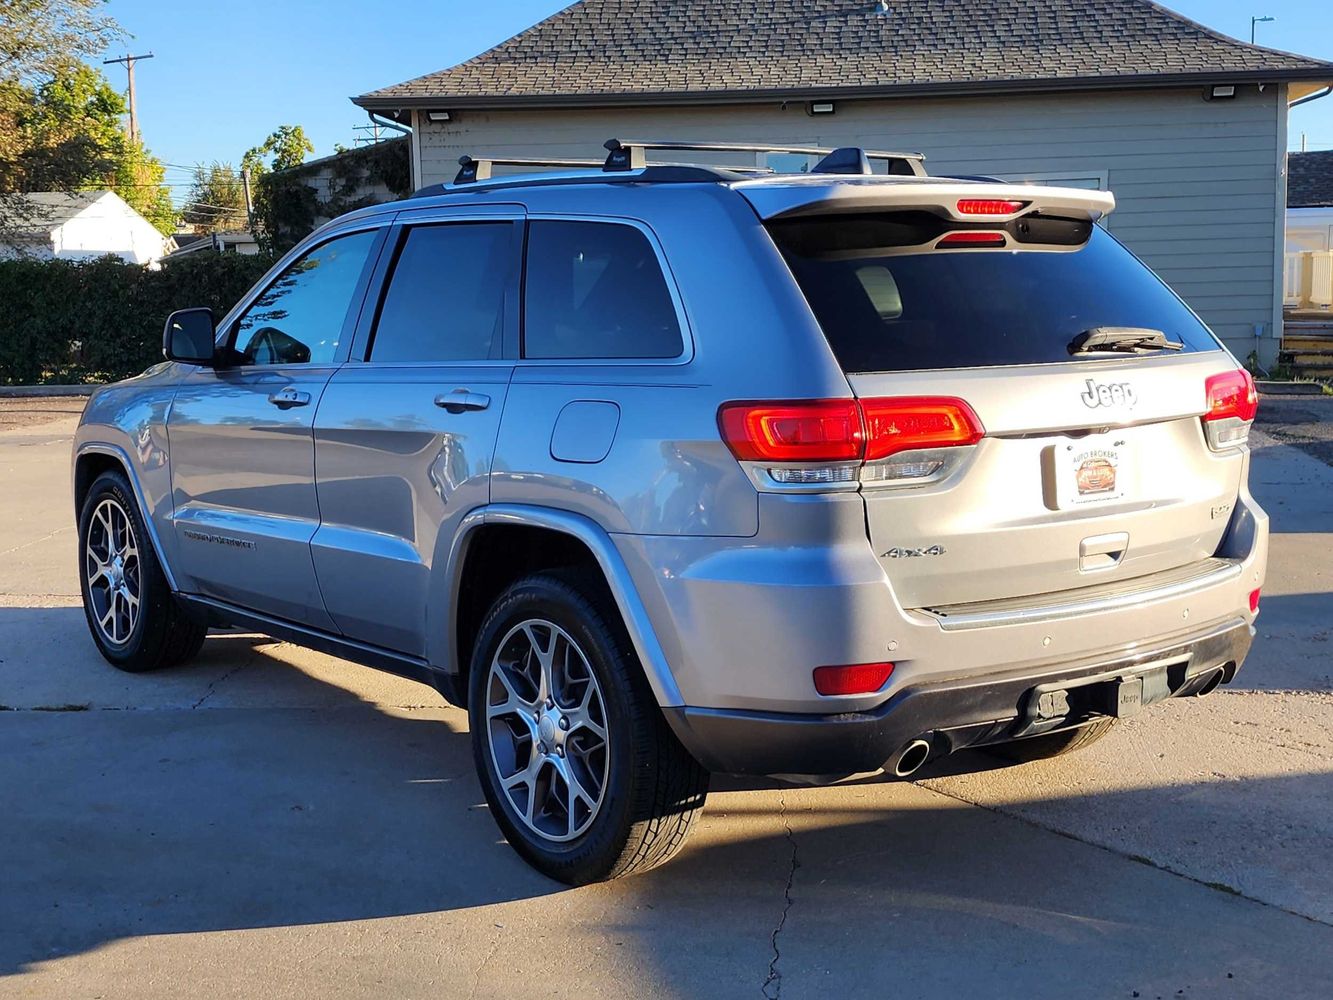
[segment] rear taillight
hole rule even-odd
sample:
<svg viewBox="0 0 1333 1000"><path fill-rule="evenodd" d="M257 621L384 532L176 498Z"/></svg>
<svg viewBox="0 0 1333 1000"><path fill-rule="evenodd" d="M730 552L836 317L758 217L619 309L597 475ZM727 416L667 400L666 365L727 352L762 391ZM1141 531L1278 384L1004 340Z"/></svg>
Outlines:
<svg viewBox="0 0 1333 1000"><path fill-rule="evenodd" d="M1257 614L1260 605L1261 589L1256 589L1249 593L1249 606L1252 614Z"/></svg>
<svg viewBox="0 0 1333 1000"><path fill-rule="evenodd" d="M974 444L985 435L980 420L964 400L948 397L888 397L863 399L724 403L717 420L724 440L737 459L761 466L774 484L815 486L863 482L918 484L943 478L959 455L958 448Z"/></svg>
<svg viewBox="0 0 1333 1000"><path fill-rule="evenodd" d="M816 668L813 672L814 685L818 693L825 696L866 694L876 692L886 683L893 671L894 664L886 662L838 666L824 666Z"/></svg>
<svg viewBox="0 0 1333 1000"><path fill-rule="evenodd" d="M1257 412L1258 396L1254 381L1247 371L1241 369L1208 377L1205 383L1206 410L1202 418L1209 446L1216 451L1237 447L1247 442L1249 430Z"/></svg>

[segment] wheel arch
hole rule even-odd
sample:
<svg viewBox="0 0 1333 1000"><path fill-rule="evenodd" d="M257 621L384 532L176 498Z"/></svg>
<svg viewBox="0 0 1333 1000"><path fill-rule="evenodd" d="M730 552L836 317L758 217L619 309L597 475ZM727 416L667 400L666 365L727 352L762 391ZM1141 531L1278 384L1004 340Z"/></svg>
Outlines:
<svg viewBox="0 0 1333 1000"><path fill-rule="evenodd" d="M454 537L444 576L447 592L432 606L447 608L447 621L430 630L438 645L429 658L450 677L457 696L465 702L471 648L487 609L502 589L518 577L537 570L583 566L597 573L615 604L659 706L678 706L684 703L648 615L625 564L606 530L584 516L547 508L504 503L477 509L466 517ZM490 557L503 553L503 567Z"/></svg>
<svg viewBox="0 0 1333 1000"><path fill-rule="evenodd" d="M117 446L103 443L83 444L75 455L73 467L73 493L76 522L81 518L83 505L89 491L98 477L108 471L115 471L124 475L130 486L158 562L171 590L176 593L179 589L170 564L165 556L165 552L141 484L128 455Z"/></svg>

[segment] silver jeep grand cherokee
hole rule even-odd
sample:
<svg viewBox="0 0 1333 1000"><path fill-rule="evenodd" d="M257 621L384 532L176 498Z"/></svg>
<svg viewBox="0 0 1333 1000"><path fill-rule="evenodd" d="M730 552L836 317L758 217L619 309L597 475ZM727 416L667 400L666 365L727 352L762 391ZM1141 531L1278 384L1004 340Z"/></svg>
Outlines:
<svg viewBox="0 0 1333 1000"><path fill-rule="evenodd" d="M825 157L806 175L648 162L649 150L751 153L755 148L612 142L605 166L492 177L515 161L467 159L456 182L336 219L302 242L217 325L205 309L173 313L164 335L167 362L92 396L72 456L84 605L94 641L113 666L138 672L190 660L210 626L263 632L428 683L468 712L479 780L499 827L522 856L547 875L573 884L643 872L675 855L701 811L711 771L828 779L878 770L900 777L967 746L1026 762L1082 747L1149 703L1207 692L1233 679L1250 646L1265 566L1268 519L1247 490L1247 436L1258 402L1252 380L1179 298L1097 223L1114 207L1110 193L926 176L916 155L791 149Z"/></svg>

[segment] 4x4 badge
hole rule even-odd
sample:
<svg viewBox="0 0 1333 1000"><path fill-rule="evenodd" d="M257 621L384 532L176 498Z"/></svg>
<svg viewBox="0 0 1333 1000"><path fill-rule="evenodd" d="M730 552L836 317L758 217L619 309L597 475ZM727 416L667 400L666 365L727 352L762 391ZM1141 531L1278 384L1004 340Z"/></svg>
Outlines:
<svg viewBox="0 0 1333 1000"><path fill-rule="evenodd" d="M1108 406L1127 405L1132 408L1137 402L1136 392L1129 383L1100 384L1091 379L1086 379L1086 391L1079 396L1086 407L1093 408Z"/></svg>
<svg viewBox="0 0 1333 1000"><path fill-rule="evenodd" d="M924 548L911 548L897 547L891 548L882 555L886 558L906 558L943 555L946 551L943 546L937 544Z"/></svg>

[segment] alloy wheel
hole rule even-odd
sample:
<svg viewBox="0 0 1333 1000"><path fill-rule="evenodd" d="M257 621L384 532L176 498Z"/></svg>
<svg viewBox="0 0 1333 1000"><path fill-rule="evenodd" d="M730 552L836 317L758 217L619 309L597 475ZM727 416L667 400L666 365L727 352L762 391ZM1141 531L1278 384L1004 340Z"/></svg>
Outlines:
<svg viewBox="0 0 1333 1000"><path fill-rule="evenodd" d="M566 631L548 620L530 619L514 626L501 641L491 662L485 692L485 720L492 761L502 792L527 829L544 839L555 842L571 841L587 830L602 808L606 795L610 761L605 701L600 687L584 653Z"/></svg>
<svg viewBox="0 0 1333 1000"><path fill-rule="evenodd" d="M139 617L142 594L142 583L138 544L131 519L123 507L113 498L105 498L98 504L89 523L85 547L85 558L88 598L92 607L94 623L104 639L114 646L124 645L133 633Z"/></svg>

